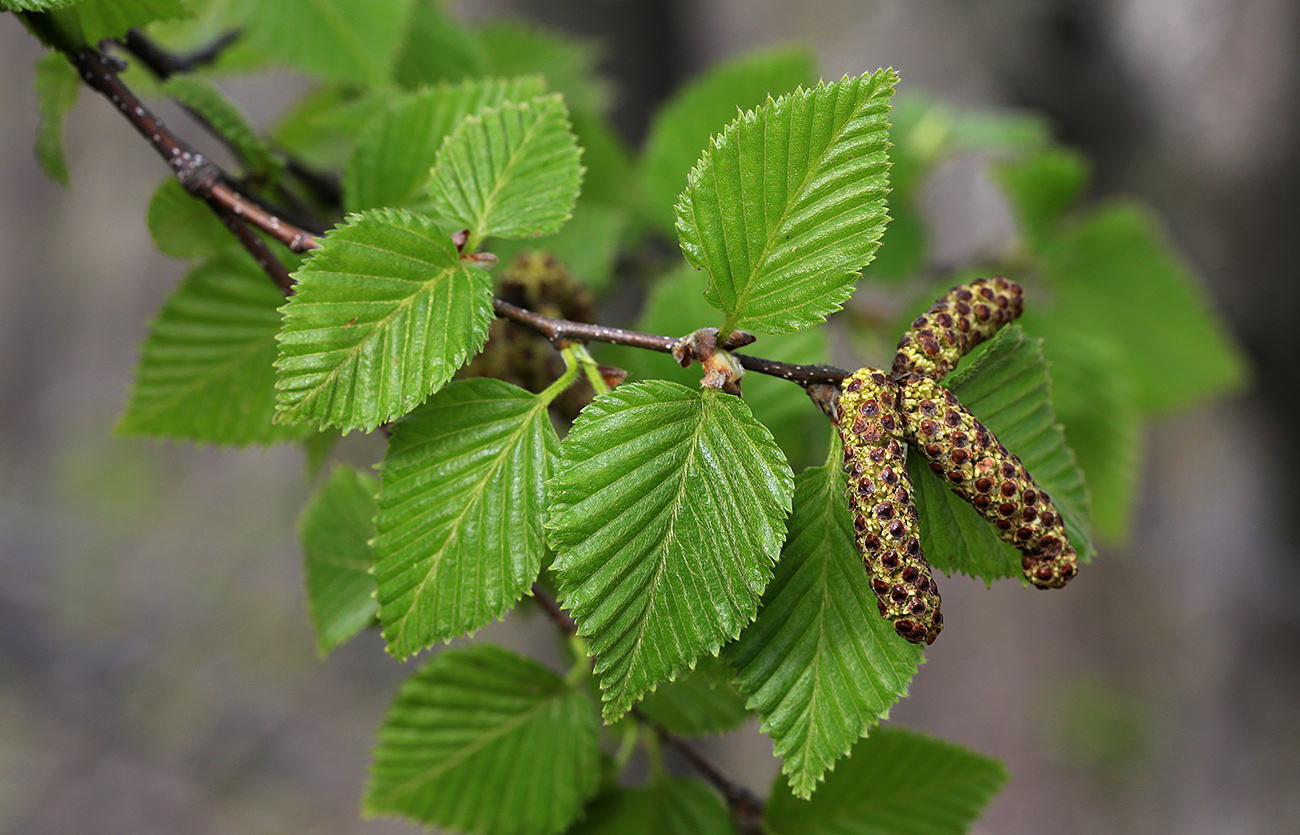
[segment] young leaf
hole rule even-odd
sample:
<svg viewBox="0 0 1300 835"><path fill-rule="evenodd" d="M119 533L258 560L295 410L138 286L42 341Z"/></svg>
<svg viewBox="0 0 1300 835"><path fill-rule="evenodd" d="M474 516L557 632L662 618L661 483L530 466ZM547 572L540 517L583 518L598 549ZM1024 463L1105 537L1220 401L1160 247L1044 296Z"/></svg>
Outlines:
<svg viewBox="0 0 1300 835"><path fill-rule="evenodd" d="M671 732L688 737L722 733L734 729L749 719L751 715L745 704L745 698L730 681L734 673L727 664L711 656L702 656L695 668L672 681L663 684L641 701L638 708L642 713Z"/></svg>
<svg viewBox="0 0 1300 835"><path fill-rule="evenodd" d="M692 171L676 208L677 226L683 251L692 264L709 272L708 300L727 316L722 331L738 328L777 333L801 329L823 320L851 294L858 272L873 256L886 225L885 197L888 192L888 109L897 75L882 69L873 74L797 91L741 115L716 137Z"/></svg>
<svg viewBox="0 0 1300 835"><path fill-rule="evenodd" d="M573 109L600 112L606 110L612 97L609 83L598 74L598 65L603 57L595 41L512 21L490 23L479 31L479 40L488 57L488 67L491 74L500 77L539 74L545 77L548 88L561 94L565 102Z"/></svg>
<svg viewBox="0 0 1300 835"><path fill-rule="evenodd" d="M948 377L945 385L1012 453L1017 454L1037 484L1048 493L1064 519L1069 539L1083 563L1087 561L1094 550L1088 533L1089 499L1086 484L1051 407L1047 366L1041 352L1041 341L1028 338L1018 325L1005 327L973 362ZM949 574L959 572L991 582L1002 577L1023 576L1020 551L999 539L992 528L968 503L951 493L945 482L936 477L920 455L909 451L909 470L915 490L925 553L933 565Z"/></svg>
<svg viewBox="0 0 1300 835"><path fill-rule="evenodd" d="M429 826L482 835L548 835L562 831L579 815L583 803L595 792L600 774L597 713L584 692L533 661L497 646L482 644L440 653L403 685L379 732L363 806L366 815L398 815Z"/></svg>
<svg viewBox="0 0 1300 835"><path fill-rule="evenodd" d="M446 11L442 0L417 0L411 12L404 43L397 59L393 75L398 84L410 89L443 82L486 76L488 56L477 35L457 21Z"/></svg>
<svg viewBox="0 0 1300 835"><path fill-rule="evenodd" d="M735 831L728 813L719 796L702 782L679 778L664 778L640 787L627 789L615 788L600 795L588 807L585 818L570 830L570 835L734 835Z"/></svg>
<svg viewBox="0 0 1300 835"><path fill-rule="evenodd" d="M344 171L343 182L345 205L350 211L389 206L422 209L428 209L428 198L424 191L439 147L466 116L511 101L523 101L539 95L544 91L544 83L539 76L508 79L473 80L454 85L445 84L394 97L381 112L370 119Z"/></svg>
<svg viewBox="0 0 1300 835"><path fill-rule="evenodd" d="M219 255L192 270L164 304L143 346L131 398L115 432L122 435L143 435L224 445L268 444L303 437L304 428L273 425L275 336L281 324L278 308L285 298L245 254L232 251Z"/></svg>
<svg viewBox="0 0 1300 835"><path fill-rule="evenodd" d="M472 241L491 236L514 238L555 233L572 212L581 184L580 150L570 128L564 103L557 95L516 104L508 103L468 117L440 148L428 182L433 211L454 228L469 228Z"/></svg>
<svg viewBox="0 0 1300 835"><path fill-rule="evenodd" d="M662 380L624 384L587 405L563 443L555 474L548 486L551 508L550 530L561 597L590 643L609 721L617 718L661 680L675 676L705 652L714 653L752 619L782 542L792 491L792 477L780 451L765 428L754 420L743 400L712 389L702 394Z"/></svg>
<svg viewBox="0 0 1300 835"><path fill-rule="evenodd" d="M688 173L719 124L723 124L736 117L737 107L756 106L768 98L799 87L813 85L817 79L813 55L805 48L780 47L746 55L718 66L677 93L656 115L647 137L642 158L642 166L647 214L665 232L673 231L675 202L687 179Z"/></svg>
<svg viewBox="0 0 1300 835"><path fill-rule="evenodd" d="M403 38L412 0L263 0L239 0L237 17L244 22L244 36L253 45L298 69L319 77L338 81L377 85L387 80Z"/></svg>
<svg viewBox="0 0 1300 835"><path fill-rule="evenodd" d="M75 102L81 87L81 81L75 69L63 54L52 50L36 61L34 81L35 92L38 98L40 118L35 149L37 159L46 175L66 187L70 185L63 145L63 120Z"/></svg>
<svg viewBox="0 0 1300 835"><path fill-rule="evenodd" d="M204 202L188 194L176 179L168 177L155 191L148 206L146 222L155 247L162 253L178 258L193 258L210 255L238 246L229 231Z"/></svg>
<svg viewBox="0 0 1300 835"><path fill-rule="evenodd" d="M900 637L887 619L880 617L862 560L856 548L841 469L839 436L834 432L828 463L796 475L794 502L787 541L756 620L724 654L737 671L736 684L750 696L749 706L760 713L762 731L770 736L794 795L807 798L827 771L904 695L918 665L923 662L923 648Z"/></svg>
<svg viewBox="0 0 1300 835"><path fill-rule="evenodd" d="M463 265L448 235L425 218L398 210L374 210L354 215L330 233L297 273L297 291L285 307L277 366L278 419L290 421L313 421L325 426L369 429L408 412L447 381L484 343L492 317L491 281L485 271Z"/></svg>
<svg viewBox="0 0 1300 835"><path fill-rule="evenodd" d="M376 493L378 485L374 478L342 465L336 467L305 508L299 522L298 531L303 550L308 609L317 637L317 651L322 656L353 637L373 621L378 610L375 594L375 581L371 571L374 564L370 543L375 533Z"/></svg>
<svg viewBox="0 0 1300 835"><path fill-rule="evenodd" d="M767 822L771 835L840 835L851 832L878 835L959 835L967 831L1008 778L1004 765L962 748L899 728L878 728L855 746L850 757L828 775L824 787L810 800L800 800L775 785L767 807Z"/></svg>
<svg viewBox="0 0 1300 835"><path fill-rule="evenodd" d="M177 74L168 79L162 87L164 92L196 113L230 144L242 160L247 170L265 176L276 176L281 166L280 161L274 157L269 143L258 135L240 108L208 80L189 74Z"/></svg>
<svg viewBox="0 0 1300 835"><path fill-rule="evenodd" d="M1165 412L1241 385L1246 373L1246 362L1220 322L1209 311L1209 301L1186 266L1173 254L1151 214L1133 203L1116 202L1103 207L1057 237L1043 254L1058 309L1076 321L1084 321L1116 340L1123 350L1124 368L1133 383L1138 405L1148 413Z"/></svg>
<svg viewBox="0 0 1300 835"><path fill-rule="evenodd" d="M452 382L416 412L394 425L382 471L375 549L375 571L385 639L391 654L402 659L436 642L446 641L500 617L520 598L539 573L544 552L545 481L559 442L547 413L547 401L498 379L481 378Z"/></svg>

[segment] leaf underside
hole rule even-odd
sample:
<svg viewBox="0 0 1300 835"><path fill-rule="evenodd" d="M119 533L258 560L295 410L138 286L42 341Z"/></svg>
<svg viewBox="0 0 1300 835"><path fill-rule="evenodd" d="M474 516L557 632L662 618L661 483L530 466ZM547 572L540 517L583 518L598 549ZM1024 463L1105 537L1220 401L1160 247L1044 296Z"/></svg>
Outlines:
<svg viewBox="0 0 1300 835"><path fill-rule="evenodd" d="M555 475L548 486L551 508L550 531L561 595L596 657L595 670L604 694L606 719L614 720L660 681L675 676L705 652L714 653L752 619L782 542L793 482L780 449L740 399L711 390L701 393L662 380L623 385L588 404L562 445Z"/></svg>
<svg viewBox="0 0 1300 835"><path fill-rule="evenodd" d="M277 365L278 420L368 430L409 411L446 382L485 342L492 315L492 283L485 271L463 265L448 235L424 217L399 210L374 210L352 215L330 234L296 274L297 290L285 307Z"/></svg>
<svg viewBox="0 0 1300 835"><path fill-rule="evenodd" d="M309 614L317 636L317 652L323 656L358 633L373 622L378 609L375 593L375 580L371 573L374 562L370 542L374 535L375 499L378 483L368 475L341 465L336 467L304 510L299 525L299 538L303 548L305 581Z"/></svg>
<svg viewBox="0 0 1300 835"><path fill-rule="evenodd" d="M381 472L375 552L375 571L385 639L392 654L402 659L436 642L450 640L502 616L524 593L540 572L544 551L545 480L559 443L542 399L501 380L480 378L453 382L412 415L395 424Z"/></svg>
<svg viewBox="0 0 1300 835"><path fill-rule="evenodd" d="M716 137L692 171L675 210L682 249L690 263L710 274L709 302L726 315L724 330L739 328L775 333L801 329L824 320L852 293L857 274L873 256L887 221L885 199L888 189L888 112L896 74L885 69L869 75L797 91L743 114Z"/></svg>

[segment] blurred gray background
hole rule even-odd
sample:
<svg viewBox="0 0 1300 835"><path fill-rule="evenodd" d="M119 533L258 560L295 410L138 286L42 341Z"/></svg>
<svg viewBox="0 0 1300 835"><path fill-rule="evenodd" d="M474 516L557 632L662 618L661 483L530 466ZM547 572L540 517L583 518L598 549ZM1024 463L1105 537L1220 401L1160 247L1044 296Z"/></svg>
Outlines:
<svg viewBox="0 0 1300 835"><path fill-rule="evenodd" d="M618 123L635 141L645 129L647 110L693 73L743 49L791 39L815 48L827 78L893 65L905 85L958 105L1039 108L1096 164L1096 195L1131 192L1156 205L1254 361L1257 381L1249 391L1153 425L1143 454L1141 503L1134 542L1108 550L1064 593L1046 595L951 577L943 585L948 629L892 719L1005 760L1013 778L975 829L986 833L1300 833L1300 570L1295 473L1300 472L1296 357L1300 314L1300 5L1290 0L946 0L727 0L723 2L585 0L572 3L460 3L469 17L526 8L533 19L608 39L611 71L622 86ZM66 126L72 190L47 182L31 157L36 118L31 66L41 50L9 15L0 18L0 502L0 831L15 833L391 833L416 831L398 822L360 822L357 811L372 734L398 684L414 669L391 661L371 634L318 661L303 606L294 520L308 489L300 454L290 450L213 451L110 437L130 381L137 341L184 267L151 249L143 211L165 168L106 103L85 92ZM954 168L931 191L941 246L957 254L987 223L989 184L978 169ZM764 793L777 767L768 741L750 730L704 744L727 770ZM288 76L227 86L265 124L297 88ZM550 643L549 629L525 619L479 633L518 645ZM345 452L359 461L378 460L380 445L358 440Z"/></svg>

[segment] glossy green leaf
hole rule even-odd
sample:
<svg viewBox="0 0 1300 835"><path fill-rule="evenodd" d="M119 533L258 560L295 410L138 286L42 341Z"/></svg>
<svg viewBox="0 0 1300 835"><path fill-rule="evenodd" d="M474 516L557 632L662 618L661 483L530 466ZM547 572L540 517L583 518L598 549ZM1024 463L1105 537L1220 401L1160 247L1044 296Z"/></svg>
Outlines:
<svg viewBox="0 0 1300 835"><path fill-rule="evenodd" d="M244 37L263 52L275 55L277 59L314 76L332 80L379 85L388 79L402 43L412 0L262 0L240 0L238 18L244 21Z"/></svg>
<svg viewBox="0 0 1300 835"><path fill-rule="evenodd" d="M81 87L81 80L74 68L63 54L52 51L43 55L35 64L34 89L38 99L39 115L35 153L40 166L48 177L66 187L70 185L63 145L63 119L75 103Z"/></svg>
<svg viewBox="0 0 1300 835"><path fill-rule="evenodd" d="M624 384L586 406L562 445L555 475L548 486L551 505L550 531L561 596L591 647L609 721L617 718L659 682L679 674L704 653L714 653L752 619L785 535L784 521L790 506L793 479L778 447L740 399L712 390L700 393L662 380Z"/></svg>
<svg viewBox="0 0 1300 835"><path fill-rule="evenodd" d="M375 569L384 635L390 653L401 659L437 642L450 640L502 616L526 591L539 574L544 553L545 482L559 442L548 416L546 400L497 379L478 378L453 382L393 428L383 465L375 548Z"/></svg>
<svg viewBox="0 0 1300 835"><path fill-rule="evenodd" d="M636 788L614 788L597 796L588 808L584 819L570 830L570 835L734 835L735 831L726 808L718 794L702 782L679 778L664 778Z"/></svg>
<svg viewBox="0 0 1300 835"><path fill-rule="evenodd" d="M817 80L814 57L806 48L780 47L744 55L717 66L679 91L656 114L646 139L641 163L647 213L650 220L666 233L674 232L674 203L687 182L688 174L718 127L736 118L738 108L756 107L768 99L804 86L812 86Z"/></svg>
<svg viewBox="0 0 1300 835"><path fill-rule="evenodd" d="M427 826L480 835L548 835L562 831L579 816L584 802L596 791L599 777L598 714L586 694L530 659L493 645L483 644L441 652L404 683L379 732L363 806L366 815L400 816Z"/></svg>
<svg viewBox="0 0 1300 835"><path fill-rule="evenodd" d="M370 118L344 171L343 184L345 206L351 211L390 206L421 210L430 208L425 188L439 148L466 116L512 101L524 101L544 92L544 84L539 76L510 79L473 80L454 85L446 83L389 98L384 109Z"/></svg>
<svg viewBox="0 0 1300 835"><path fill-rule="evenodd" d="M277 310L284 297L244 252L227 252L193 269L165 303L144 342L131 397L115 432L122 435L142 435L223 445L267 444L303 437L305 428L273 424L275 336L282 322Z"/></svg>
<svg viewBox="0 0 1300 835"><path fill-rule="evenodd" d="M1047 365L1043 357L1040 340L1030 339L1018 325L1004 328L978 357L948 377L944 385L1013 453L1018 456L1040 488L1047 492L1063 517L1070 542L1084 563L1094 552L1089 533L1090 500L1084 478L1052 408ZM1020 552L997 537L994 528L932 472L922 457L910 450L908 460L921 525L923 548L932 565L948 574L959 572L991 582L1002 577L1023 577Z"/></svg>
<svg viewBox="0 0 1300 835"><path fill-rule="evenodd" d="M868 729L887 715L892 704L906 695L908 685L923 657L922 648L901 638L887 619L880 617L862 560L855 545L840 459L839 437L832 432L831 462L796 475L794 503L787 541L756 620L724 654L737 671L736 683L749 697L749 706L759 712L762 730L771 737L794 794L809 797L819 781Z"/></svg>
<svg viewBox="0 0 1300 835"><path fill-rule="evenodd" d="M751 713L745 707L746 699L731 682L733 672L729 665L711 656L702 656L695 668L672 681L662 684L638 704L640 713L668 730L682 736L698 736L721 733L732 730L751 718Z"/></svg>
<svg viewBox="0 0 1300 835"><path fill-rule="evenodd" d="M693 169L675 210L682 249L691 263L709 273L708 301L725 314L724 332L736 328L778 333L807 328L835 312L852 292L859 271L872 259L886 224L885 199L888 189L888 110L896 74L885 70L792 93L741 115L717 136Z"/></svg>
<svg viewBox="0 0 1300 835"><path fill-rule="evenodd" d="M472 241L488 237L519 238L556 232L572 213L581 184L580 150L570 128L564 103L557 95L520 103L508 103L467 117L439 149L428 183L433 212L452 228L470 229Z"/></svg>
<svg viewBox="0 0 1300 835"><path fill-rule="evenodd" d="M209 80L189 74L178 74L169 78L163 86L163 91L196 114L213 128L233 149L242 161L247 171L265 177L277 176L282 163L273 155L269 142L259 136L237 104L227 97Z"/></svg>
<svg viewBox="0 0 1300 835"><path fill-rule="evenodd" d="M966 832L1009 778L1003 764L954 745L899 728L878 728L855 746L848 760L841 762L812 800L801 800L775 785L767 807L768 831L775 835L959 835Z"/></svg>
<svg viewBox="0 0 1300 835"><path fill-rule="evenodd" d="M238 246L238 242L205 202L188 194L175 178L168 178L155 191L148 206L146 221L154 245L160 252L178 258L195 258L209 255Z"/></svg>
<svg viewBox="0 0 1300 835"><path fill-rule="evenodd" d="M1114 202L1102 207L1056 237L1042 255L1056 304L1062 313L1114 339L1123 352L1123 369L1130 377L1137 403L1146 413L1163 413L1239 387L1246 378L1246 361L1219 318L1212 313L1209 300L1186 265L1174 253L1150 213L1134 203Z"/></svg>
<svg viewBox="0 0 1300 835"><path fill-rule="evenodd" d="M371 572L374 562L370 542L375 533L377 480L352 468L338 465L305 507L297 528L303 550L308 612L317 637L317 650L322 657L374 622L379 607L375 597L375 580Z"/></svg>
<svg viewBox="0 0 1300 835"><path fill-rule="evenodd" d="M285 307L277 365L278 420L309 421L345 429L369 429L406 413L445 383L484 344L493 315L490 277L484 271L463 265L448 235L425 218L398 210L374 210L352 216L329 234L296 275L297 291Z"/></svg>

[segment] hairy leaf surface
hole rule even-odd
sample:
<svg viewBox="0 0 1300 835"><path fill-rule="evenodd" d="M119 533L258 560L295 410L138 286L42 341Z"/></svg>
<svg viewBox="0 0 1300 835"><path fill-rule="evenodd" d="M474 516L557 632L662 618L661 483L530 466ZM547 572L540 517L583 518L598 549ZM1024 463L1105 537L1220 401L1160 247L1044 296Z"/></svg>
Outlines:
<svg viewBox="0 0 1300 835"><path fill-rule="evenodd" d="M923 659L923 649L897 635L891 622L880 616L863 561L855 545L840 459L839 435L832 433L831 462L796 475L794 502L787 541L756 620L724 654L737 670L737 684L749 697L749 706L760 713L762 731L770 736L795 795L810 797L817 783L868 729L887 715L892 704L906 695L909 682Z"/></svg>
<svg viewBox="0 0 1300 835"><path fill-rule="evenodd" d="M783 790L777 781L767 807L768 830L775 835L959 835L966 832L1008 778L1003 764L956 746L899 728L878 728L855 746L849 758L828 775L825 784L811 800L801 800Z"/></svg>
<svg viewBox="0 0 1300 835"><path fill-rule="evenodd" d="M801 329L826 319L851 293L858 273L874 254L887 221L885 199L888 189L888 110L897 76L889 70L790 93L740 116L718 135L693 169L675 210L682 249L692 264L709 272L708 300L726 315L723 331L739 328L778 333Z"/></svg>
<svg viewBox="0 0 1300 835"><path fill-rule="evenodd" d="M452 382L417 411L394 426L383 465L374 556L381 620L389 652L402 659L436 642L447 641L502 616L519 599L539 574L544 551L545 482L559 443L542 398L500 380L481 378Z"/></svg>
<svg viewBox="0 0 1300 835"><path fill-rule="evenodd" d="M166 302L151 326L142 348L133 391L115 432L124 435L142 435L223 445L267 444L303 437L305 428L273 424L275 336L281 324L277 309L285 298L243 252L226 252L193 269Z"/></svg>
<svg viewBox="0 0 1300 835"><path fill-rule="evenodd" d="M367 815L398 815L429 826L484 835L550 835L564 830L580 813L582 804L596 791L599 777L598 714L586 694L530 659L488 643L442 652L404 683L379 732L363 806Z"/></svg>
<svg viewBox="0 0 1300 835"><path fill-rule="evenodd" d="M370 542L375 532L377 480L350 467L338 465L306 506L299 522L298 531L303 550L308 611L317 637L317 650L322 657L339 645L351 639L374 620L379 607L375 597L375 580L371 572L374 564Z"/></svg>
<svg viewBox="0 0 1300 835"><path fill-rule="evenodd" d="M508 103L467 117L439 149L428 183L434 213L454 228L469 228L473 241L488 237L518 238L556 232L572 212L581 184L580 150L570 127L564 102L556 95L519 103Z"/></svg>
<svg viewBox="0 0 1300 835"><path fill-rule="evenodd" d="M616 719L660 681L675 676L705 652L714 653L752 619L783 540L792 491L790 470L768 431L753 419L742 400L713 390L699 393L662 380L625 384L597 398L585 408L562 445L555 475L549 485L552 515L549 523L561 595L596 657L595 669L602 688L607 719Z"/></svg>
<svg viewBox="0 0 1300 835"><path fill-rule="evenodd" d="M598 796L588 808L584 819L570 831L571 835L734 835L735 829L720 797L708 786L700 781L678 778L664 778L636 788L614 788Z"/></svg>
<svg viewBox="0 0 1300 835"><path fill-rule="evenodd" d="M350 211L389 206L426 210L430 208L425 188L439 148L466 116L511 101L524 101L544 93L545 84L539 76L509 79L470 80L454 85L446 83L393 97L382 111L369 121L344 171L343 182L345 206Z"/></svg>
<svg viewBox="0 0 1300 835"><path fill-rule="evenodd" d="M1070 542L1076 548L1081 562L1086 562L1094 551L1089 534L1090 501L1086 484L1051 405L1049 376L1039 340L1029 339L1018 325L1004 328L977 358L950 376L944 383L959 399L1013 453L1019 457L1034 480L1047 492L1063 517ZM946 481L934 475L922 457L909 450L909 470L914 486L925 554L933 565L948 573L959 572L991 582L999 578L1023 576L1020 551L999 539L991 526L969 504L949 491Z"/></svg>
<svg viewBox="0 0 1300 835"><path fill-rule="evenodd" d="M737 108L756 107L767 99L798 88L815 84L817 77L812 54L805 48L780 47L746 55L719 65L686 86L658 111L647 135L642 161L646 208L651 220L667 233L674 230L674 205L687 180L689 172L718 126L736 118Z"/></svg>
<svg viewBox="0 0 1300 835"><path fill-rule="evenodd" d="M448 235L424 217L398 210L375 210L353 215L329 234L296 275L297 291L285 307L277 365L278 420L316 422L323 426L369 429L408 412L447 381L485 342L492 314L491 282L485 271L464 266Z"/></svg>
<svg viewBox="0 0 1300 835"><path fill-rule="evenodd" d="M81 79L66 57L58 52L52 51L45 54L35 63L34 89L38 99L39 120L35 149L37 160L48 177L66 187L70 184L63 144L63 119L75 103L81 87Z"/></svg>

